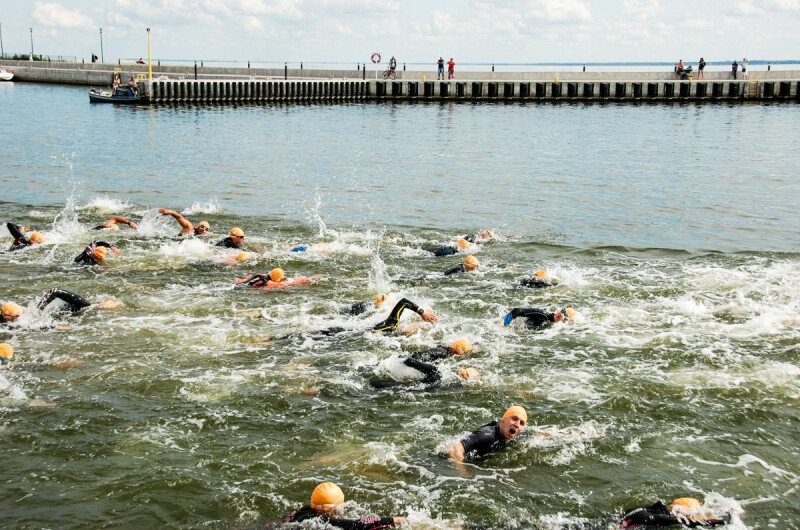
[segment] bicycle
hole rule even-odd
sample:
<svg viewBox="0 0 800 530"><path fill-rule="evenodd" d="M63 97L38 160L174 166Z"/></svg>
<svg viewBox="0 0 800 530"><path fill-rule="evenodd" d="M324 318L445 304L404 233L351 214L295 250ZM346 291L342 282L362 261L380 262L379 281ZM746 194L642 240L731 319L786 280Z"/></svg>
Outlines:
<svg viewBox="0 0 800 530"><path fill-rule="evenodd" d="M383 79L392 79L392 80L396 79L396 70L391 68L386 69L383 74Z"/></svg>

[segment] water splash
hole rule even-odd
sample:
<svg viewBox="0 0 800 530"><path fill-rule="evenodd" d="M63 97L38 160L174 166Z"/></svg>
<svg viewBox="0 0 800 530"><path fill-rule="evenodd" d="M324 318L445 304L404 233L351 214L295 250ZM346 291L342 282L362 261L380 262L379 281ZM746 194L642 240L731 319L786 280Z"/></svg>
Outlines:
<svg viewBox="0 0 800 530"><path fill-rule="evenodd" d="M180 212L183 215L212 214L220 214L224 211L215 198L212 198L206 203L195 202L189 207Z"/></svg>

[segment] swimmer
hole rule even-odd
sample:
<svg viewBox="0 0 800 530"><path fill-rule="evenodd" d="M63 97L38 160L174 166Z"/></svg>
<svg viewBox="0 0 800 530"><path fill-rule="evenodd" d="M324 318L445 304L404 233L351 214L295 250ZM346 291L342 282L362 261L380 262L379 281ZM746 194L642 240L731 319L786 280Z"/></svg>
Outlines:
<svg viewBox="0 0 800 530"><path fill-rule="evenodd" d="M318 485L312 492L310 504L305 505L294 514L285 519L284 523L298 523L312 519L319 518L323 524L348 530L377 530L404 524L406 519L399 517L386 517L372 516L359 519L345 519L337 517L345 499L342 491L336 484L326 482Z"/></svg>
<svg viewBox="0 0 800 530"><path fill-rule="evenodd" d="M541 269L536 271L532 277L520 279L520 284L525 287L538 288L545 288L558 285L559 280L553 276L545 269Z"/></svg>
<svg viewBox="0 0 800 530"><path fill-rule="evenodd" d="M441 256L452 255L465 250L469 248L470 243L465 239L459 239L455 245L450 245L441 247L430 251L436 256Z"/></svg>
<svg viewBox="0 0 800 530"><path fill-rule="evenodd" d="M454 355L462 356L472 351L472 344L465 338L460 338L453 342L450 346L439 346L423 351L413 353L403 361L403 364L420 372L424 377L421 381L424 385L434 386L440 382L442 375L439 369L430 363L430 361L441 360ZM480 379L477 371L471 368L466 368L459 371L459 375L463 380L467 381ZM375 381L371 385L381 388L403 384L402 382L394 381L390 382L380 381Z"/></svg>
<svg viewBox="0 0 800 530"><path fill-rule="evenodd" d="M529 329L533 329L550 327L557 322L562 322L566 323L574 321L577 316L577 312L572 307L568 307L555 312L550 313L538 308L514 308L504 317L503 326L509 326L515 318L521 317L526 319L525 324Z"/></svg>
<svg viewBox="0 0 800 530"><path fill-rule="evenodd" d="M214 260L216 264L217 263L227 265L232 267L244 262L256 259L256 256L244 251L240 251L237 255L233 256L227 256L218 258Z"/></svg>
<svg viewBox="0 0 800 530"><path fill-rule="evenodd" d="M365 313L371 308L377 309L390 298L391 295L380 293L371 301L367 301L357 302L353 304L348 308L341 312L352 316L356 316Z"/></svg>
<svg viewBox="0 0 800 530"><path fill-rule="evenodd" d="M176 211L162 208L158 210L161 215L168 215L173 217L178 222L181 227L181 230L178 235L181 236L190 234L201 235L208 233L210 230L210 224L206 221L202 221L196 226L189 221Z"/></svg>
<svg viewBox="0 0 800 530"><path fill-rule="evenodd" d="M228 236L216 244L215 246L228 248L232 248L239 249L244 242L245 235L242 229L238 227L233 227L229 232Z"/></svg>
<svg viewBox="0 0 800 530"><path fill-rule="evenodd" d="M0 366L4 367L10 363L12 363L14 358L14 350L9 344L3 343L0 346Z"/></svg>
<svg viewBox="0 0 800 530"><path fill-rule="evenodd" d="M473 234L465 236L464 238L467 242L471 243L475 243L479 244L491 241L497 238L493 230L487 229L477 234Z"/></svg>
<svg viewBox="0 0 800 530"><path fill-rule="evenodd" d="M68 309L73 313L91 305L88 301L76 294L59 288L54 288L44 294L41 301L37 305L38 310L44 310L44 308L56 299L62 300L68 305ZM0 312L0 323L11 323L17 320L23 313L23 308L14 302L8 302L1 307Z"/></svg>
<svg viewBox="0 0 800 530"><path fill-rule="evenodd" d="M528 419L526 410L520 406L511 406L504 414L499 422L495 421L489 423L472 432L471 434L459 441L453 442L449 447L449 455L452 460L459 464L463 462L465 458L473 459L480 458L505 447L509 441L513 440L523 431Z"/></svg>
<svg viewBox="0 0 800 530"><path fill-rule="evenodd" d="M311 245L299 245L295 246L290 249L291 252L304 252L308 251L327 252L331 250L331 248L329 244L325 242L318 242Z"/></svg>
<svg viewBox="0 0 800 530"><path fill-rule="evenodd" d="M306 277L302 277L287 279L282 268L274 268L267 274L259 273L247 276L243 278L234 281L236 287L241 287L261 289L269 289L302 285L306 285L312 283L311 279Z"/></svg>
<svg viewBox="0 0 800 530"><path fill-rule="evenodd" d="M620 523L620 528L627 529L642 527L648 528L652 527L684 525L689 527L706 526L718 526L730 523L732 517L730 513L719 515L703 509L702 503L695 498L677 498L667 506L660 500L650 506L637 508L625 514Z"/></svg>
<svg viewBox="0 0 800 530"><path fill-rule="evenodd" d="M11 222L7 222L7 227L13 238L13 242L9 250L12 251L19 250L36 244L40 244L44 242L45 238L43 234L39 232L32 232L28 238L24 234L30 231L29 227L17 225Z"/></svg>
<svg viewBox="0 0 800 530"><path fill-rule="evenodd" d="M479 260L473 255L467 255L463 260L462 264L452 268L444 272L444 275L447 276L468 271L476 270L479 266Z"/></svg>
<svg viewBox="0 0 800 530"><path fill-rule="evenodd" d="M136 223L131 221L124 217L120 216L113 216L99 225L94 228L94 230L119 230L118 224L124 224L130 227L131 229L135 230L139 227Z"/></svg>
<svg viewBox="0 0 800 530"><path fill-rule="evenodd" d="M397 330L400 322L400 317L405 309L410 309L415 312L427 323L435 324L438 318L434 312L430 309L425 309L421 308L406 298L402 298L392 309L388 318L373 327L373 331L384 332Z"/></svg>
<svg viewBox="0 0 800 530"><path fill-rule="evenodd" d="M102 241L98 241L89 245L75 258L74 262L79 264L98 265L103 263L107 256L107 249L112 251L117 256L121 255L121 253L117 247L109 243Z"/></svg>

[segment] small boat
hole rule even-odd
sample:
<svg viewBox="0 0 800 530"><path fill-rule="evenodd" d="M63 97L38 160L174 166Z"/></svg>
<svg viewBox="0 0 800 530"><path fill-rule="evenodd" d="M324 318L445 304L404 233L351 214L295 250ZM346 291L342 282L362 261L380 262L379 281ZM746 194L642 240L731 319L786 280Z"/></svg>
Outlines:
<svg viewBox="0 0 800 530"><path fill-rule="evenodd" d="M121 86L112 91L105 91L99 92L93 89L89 92L89 98L91 103L108 103L131 104L141 103L142 99L130 86Z"/></svg>
<svg viewBox="0 0 800 530"><path fill-rule="evenodd" d="M12 80L14 76L14 72L5 70L3 67L0 67L0 81L10 81Z"/></svg>

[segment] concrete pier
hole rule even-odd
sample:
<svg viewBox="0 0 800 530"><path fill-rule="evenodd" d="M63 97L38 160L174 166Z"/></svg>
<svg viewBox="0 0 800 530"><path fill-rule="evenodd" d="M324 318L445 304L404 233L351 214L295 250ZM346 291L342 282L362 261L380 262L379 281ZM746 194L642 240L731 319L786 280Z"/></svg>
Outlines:
<svg viewBox="0 0 800 530"><path fill-rule="evenodd" d="M0 65L15 71L15 81L71 84L108 87L116 68L125 82L131 76L139 78L140 92L149 104L228 104L270 102L345 101L519 101L542 102L575 101L684 101L705 102L738 100L761 101L800 101L800 71L751 71L751 80L733 80L729 72L707 72L704 80L676 80L673 72L497 72L459 72L456 81L442 81L427 79L431 72L398 72L398 79L387 81L370 79L363 71L218 68L197 68L197 80L194 67L167 65L155 68L153 81L144 80L146 67L139 65L117 66L110 64L43 63L20 61L0 61Z"/></svg>
<svg viewBox="0 0 800 530"><path fill-rule="evenodd" d="M762 101L800 101L800 80L751 80L731 81L497 81L319 81L266 81L244 80L230 81L156 80L142 82L140 91L150 104L192 103L199 104L216 104L277 101L334 101L357 100L386 101L525 101L537 102L558 101L722 101L739 100Z"/></svg>

